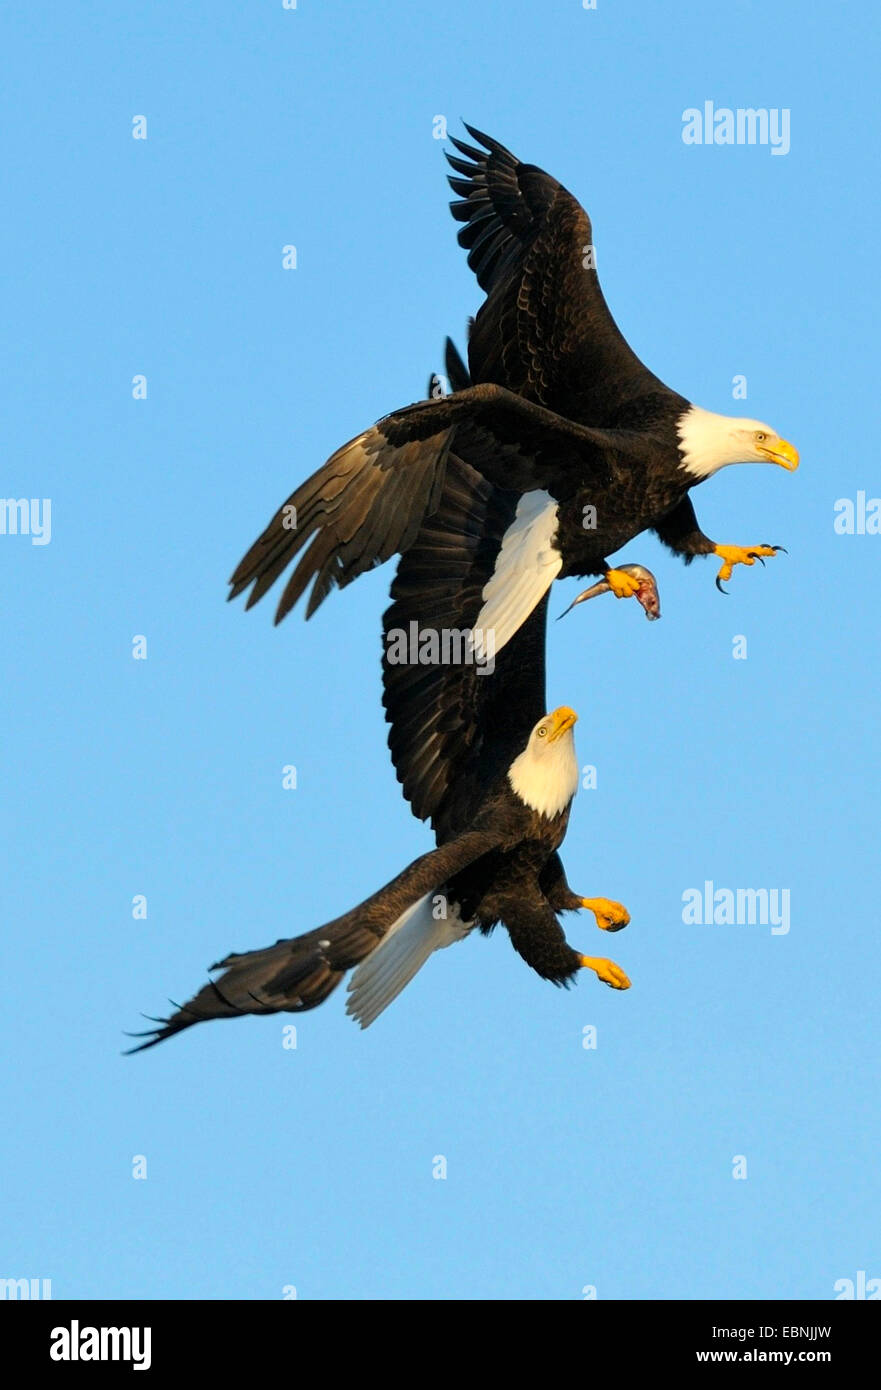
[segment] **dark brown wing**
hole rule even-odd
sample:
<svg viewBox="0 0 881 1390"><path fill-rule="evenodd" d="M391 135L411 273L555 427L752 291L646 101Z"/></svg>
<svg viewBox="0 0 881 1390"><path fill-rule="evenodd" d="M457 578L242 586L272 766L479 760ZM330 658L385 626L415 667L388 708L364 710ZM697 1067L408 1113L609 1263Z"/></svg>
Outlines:
<svg viewBox="0 0 881 1390"><path fill-rule="evenodd" d="M381 423L343 446L285 501L231 576L230 600L253 584L245 607L253 607L300 552L302 557L282 593L275 619L279 623L314 580L306 615L310 617L336 583L342 588L361 574L409 547L425 514L432 512L443 484L444 466L450 440L449 431L441 425L434 438L422 437L409 448L406 440L391 446Z"/></svg>
<svg viewBox="0 0 881 1390"><path fill-rule="evenodd" d="M480 148L452 139L460 156L447 155L456 173L449 181L461 200L451 203L452 215L464 225L457 236L487 298L477 314L469 343L470 374L475 382L493 381L585 424L613 427L627 419L627 406L647 395L670 392L638 359L616 325L599 285L590 218L577 201L559 182L534 165L524 164L493 138L465 126Z"/></svg>
<svg viewBox="0 0 881 1390"><path fill-rule="evenodd" d="M410 406L391 414L340 449L286 501L231 576L231 599L253 584L247 607L258 601L297 554L301 557L283 592L275 619L280 621L312 582L306 617L310 617L334 585L342 586L411 545L425 516L433 514L442 493L446 461L453 440L458 455L498 485L520 492L545 488L558 498L566 497L593 477L600 486L608 474L610 452L625 448L632 453L645 446L643 438L624 432L590 430L490 383Z"/></svg>
<svg viewBox="0 0 881 1390"><path fill-rule="evenodd" d="M453 341L448 336L445 346L445 369L447 390L444 386L444 378L436 372L430 376L427 395L430 400L452 392L467 390L472 384L468 369ZM469 333L471 326L471 321L469 321Z"/></svg>
<svg viewBox="0 0 881 1390"><path fill-rule="evenodd" d="M445 486L437 511L424 523L413 545L401 559L391 591L392 603L384 615L384 704L390 725L389 744L396 772L416 816L430 819L441 842L469 826L488 793L526 743L531 730L545 712L545 639L547 596L494 658L494 671L480 674L477 664L448 659L457 653L452 635L446 651L438 644L437 660L408 663L389 660L393 633L411 634L414 623L420 635L419 652L431 653L421 634L460 634L472 628L483 604L482 591L493 572L502 539L516 512L518 494L497 488L453 454L448 461Z"/></svg>
<svg viewBox="0 0 881 1390"><path fill-rule="evenodd" d="M357 907L331 922L295 938L282 940L267 948L228 956L211 969L225 971L217 981L211 981L167 1019L152 1020L159 1026L143 1035L148 1039L131 1050L139 1052L197 1023L214 1019L283 1012L299 1012L316 1007L335 989L347 971L371 953L401 914L421 897L444 886L448 879L493 849L498 840L491 831L471 830L413 861L397 877Z"/></svg>

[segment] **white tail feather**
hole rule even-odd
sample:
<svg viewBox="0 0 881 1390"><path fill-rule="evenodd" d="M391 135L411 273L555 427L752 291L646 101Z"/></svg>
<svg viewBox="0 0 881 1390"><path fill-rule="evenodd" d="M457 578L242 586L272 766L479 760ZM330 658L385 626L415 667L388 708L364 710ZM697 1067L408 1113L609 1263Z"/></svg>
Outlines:
<svg viewBox="0 0 881 1390"><path fill-rule="evenodd" d="M346 1011L359 1022L362 1028L368 1027L405 987L435 950L446 947L467 935L473 924L463 923L455 904L448 904L448 915L438 920L434 915L435 895L430 893L408 908L395 922L377 946L356 969L347 987L349 994Z"/></svg>
<svg viewBox="0 0 881 1390"><path fill-rule="evenodd" d="M562 567L563 559L553 542L558 528L558 503L544 490L536 490L522 495L518 503L515 518L504 535L496 560L493 574L483 589L483 604L474 626L476 659L481 660L498 653L523 624L550 586ZM487 647L486 633L493 633L491 652Z"/></svg>

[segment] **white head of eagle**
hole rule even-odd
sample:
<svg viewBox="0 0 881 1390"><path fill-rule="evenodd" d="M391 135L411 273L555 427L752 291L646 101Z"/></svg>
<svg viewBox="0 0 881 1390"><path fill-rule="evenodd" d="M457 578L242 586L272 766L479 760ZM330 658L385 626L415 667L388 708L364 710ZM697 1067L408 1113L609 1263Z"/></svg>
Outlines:
<svg viewBox="0 0 881 1390"><path fill-rule="evenodd" d="M571 801L577 789L579 773L572 730L578 717L570 707L562 706L545 715L533 728L525 749L512 763L508 773L508 780L516 795L530 808L550 819L562 813Z"/></svg>
<svg viewBox="0 0 881 1390"><path fill-rule="evenodd" d="M781 437L768 425L756 420L718 415L693 404L678 420L677 427L682 465L689 474L698 479L706 478L725 466L736 463L758 462L775 463L791 471L798 467L799 456L794 447Z"/></svg>

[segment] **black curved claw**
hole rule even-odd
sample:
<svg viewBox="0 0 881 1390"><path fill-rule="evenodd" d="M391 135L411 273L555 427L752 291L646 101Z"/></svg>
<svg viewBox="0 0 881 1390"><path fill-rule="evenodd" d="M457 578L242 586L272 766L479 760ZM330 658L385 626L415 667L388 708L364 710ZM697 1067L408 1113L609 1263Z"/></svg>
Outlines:
<svg viewBox="0 0 881 1390"><path fill-rule="evenodd" d="M770 545L766 543L763 543L767 548L773 550L775 554L778 553L782 553L789 554L785 547L775 545L775 546Z"/></svg>
<svg viewBox="0 0 881 1390"><path fill-rule="evenodd" d="M757 552L748 552L748 557L757 560L765 567L765 562L763 557Z"/></svg>
<svg viewBox="0 0 881 1390"><path fill-rule="evenodd" d="M717 575L715 581L716 586L720 593L730 596L728 591L725 589L723 587L719 577Z"/></svg>

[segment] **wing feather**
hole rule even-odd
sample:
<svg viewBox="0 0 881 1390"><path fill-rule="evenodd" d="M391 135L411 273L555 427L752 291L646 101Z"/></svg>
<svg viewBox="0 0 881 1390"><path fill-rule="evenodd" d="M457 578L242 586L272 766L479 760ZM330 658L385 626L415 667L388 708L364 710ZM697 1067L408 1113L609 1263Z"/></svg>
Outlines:
<svg viewBox="0 0 881 1390"><path fill-rule="evenodd" d="M518 495L494 486L453 453L448 460L444 491L436 512L426 520L409 551L401 558L391 592L392 603L384 616L384 703L390 727L389 745L399 780L416 816L431 819L440 840L461 832L470 822L545 710L545 652L546 599L541 599L521 628L495 657L493 674L478 674L476 664L394 664L388 660L388 636L395 628L409 633L412 622L419 631L462 632L473 628L484 602L483 593L493 573L504 536L515 516Z"/></svg>
<svg viewBox="0 0 881 1390"><path fill-rule="evenodd" d="M585 210L565 187L537 166L523 163L500 143L471 126L465 127L481 148L452 139L458 155L446 155L456 173L449 179L459 199L451 204L452 217L463 224L457 237L487 298L478 313L469 342L469 362L473 382L495 382L586 424L611 427L624 423L634 401L657 392L672 394L640 361L619 330L603 296L596 269L591 222Z"/></svg>
<svg viewBox="0 0 881 1390"><path fill-rule="evenodd" d="M644 439L629 432L600 431L584 427L492 384L484 384L397 410L342 447L286 501L232 574L230 598L251 587L247 607L258 601L293 559L300 557L278 605L275 621L279 622L313 583L306 616L310 616L334 586L344 587L369 569L410 548L425 518L432 516L443 492L446 464L452 444L461 458L500 487L520 492L551 485L557 498L607 474L611 452L644 448Z"/></svg>

